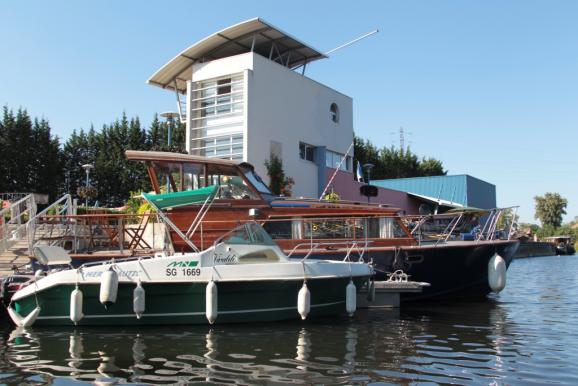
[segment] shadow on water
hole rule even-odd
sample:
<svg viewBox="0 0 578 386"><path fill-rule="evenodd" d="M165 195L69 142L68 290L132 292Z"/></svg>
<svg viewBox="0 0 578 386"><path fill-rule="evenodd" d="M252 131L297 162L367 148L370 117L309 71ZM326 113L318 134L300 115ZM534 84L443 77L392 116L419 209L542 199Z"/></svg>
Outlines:
<svg viewBox="0 0 578 386"><path fill-rule="evenodd" d="M578 265L575 261L533 260L513 264L507 289L498 296L479 302L406 304L401 310L359 310L353 319L340 318L248 325L187 326L138 328L62 328L0 329L0 384L21 384L26 383L63 385L91 383L102 377L114 378L120 383L158 384L193 383L246 384L324 384L413 383L428 382L462 384L578 384L577 351L578 325L574 318L578 311L575 299L578 294ZM540 281L544 271L551 268L556 263L561 270L555 280Z"/></svg>

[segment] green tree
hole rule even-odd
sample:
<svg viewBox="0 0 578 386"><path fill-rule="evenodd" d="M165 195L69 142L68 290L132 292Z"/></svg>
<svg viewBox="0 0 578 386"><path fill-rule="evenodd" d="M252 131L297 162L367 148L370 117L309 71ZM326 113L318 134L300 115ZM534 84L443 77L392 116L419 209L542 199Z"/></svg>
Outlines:
<svg viewBox="0 0 578 386"><path fill-rule="evenodd" d="M51 129L48 122L44 119L39 120L35 119L32 132L34 146L30 151L34 153L30 160L30 165L33 169L31 173L31 189L33 192L49 194L49 201L55 200L62 190L63 186L63 160L58 137L52 136Z"/></svg>
<svg viewBox="0 0 578 386"><path fill-rule="evenodd" d="M49 123L44 119L32 121L26 110L20 108L16 114L6 106L4 106L2 120L0 127L0 147L2 158L0 169L0 190L7 192L26 192L45 193L50 195L53 200L61 188L62 176L62 167L59 139L52 135Z"/></svg>
<svg viewBox="0 0 578 386"><path fill-rule="evenodd" d="M294 182L293 178L286 176L283 167L282 160L275 155L271 154L269 160L264 162L267 169L267 173L270 180L269 187L275 195L291 196L291 187L293 186Z"/></svg>
<svg viewBox="0 0 578 386"><path fill-rule="evenodd" d="M535 218L540 220L543 227L549 226L557 229L562 223L562 217L566 214L567 200L559 195L558 193L547 193L543 196L534 196L535 204Z"/></svg>
<svg viewBox="0 0 578 386"><path fill-rule="evenodd" d="M421 176L433 176L446 175L447 171L444 171L442 162L436 159L432 158L423 158L418 167L418 171Z"/></svg>
<svg viewBox="0 0 578 386"><path fill-rule="evenodd" d="M379 149L369 141L355 136L354 139L354 152L355 160L362 165L369 163L373 164L374 168L371 172L371 179L378 179L401 178L443 175L447 173L443 168L442 162L433 158L423 158L420 160L417 155L412 152L409 147L402 149L398 149L393 146Z"/></svg>

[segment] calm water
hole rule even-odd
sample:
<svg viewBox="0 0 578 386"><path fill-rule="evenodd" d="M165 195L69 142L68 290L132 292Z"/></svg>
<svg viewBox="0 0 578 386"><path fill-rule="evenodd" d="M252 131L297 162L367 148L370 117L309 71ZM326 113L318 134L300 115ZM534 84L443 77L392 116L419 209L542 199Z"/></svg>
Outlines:
<svg viewBox="0 0 578 386"><path fill-rule="evenodd" d="M488 301L471 304L422 305L395 311L377 311L359 312L351 322L347 319L231 326L119 329L34 329L24 332L5 327L0 328L0 384L47 384L64 385L89 384L102 377L115 377L120 383L154 384L197 383L240 384L407 384L426 383L535 385L554 384L577 385L578 379L578 256L536 258L516 260L510 268L506 290Z"/></svg>

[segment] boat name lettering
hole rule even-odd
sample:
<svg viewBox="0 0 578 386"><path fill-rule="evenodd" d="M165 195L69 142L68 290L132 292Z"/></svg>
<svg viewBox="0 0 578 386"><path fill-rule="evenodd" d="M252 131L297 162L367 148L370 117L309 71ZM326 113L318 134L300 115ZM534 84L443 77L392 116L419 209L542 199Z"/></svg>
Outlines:
<svg viewBox="0 0 578 386"><path fill-rule="evenodd" d="M138 271L119 271L117 272L119 277L127 277L129 278L136 277L139 275ZM84 276L88 278L95 277L101 277L103 273L103 271L92 271L90 272L86 272L85 271Z"/></svg>
<svg viewBox="0 0 578 386"><path fill-rule="evenodd" d="M197 261L176 261L171 263L166 267L196 267L198 263Z"/></svg>
<svg viewBox="0 0 578 386"><path fill-rule="evenodd" d="M226 264L234 264L238 263L238 261L237 257L234 253L230 253L224 256L220 254L215 255L214 260L215 263Z"/></svg>

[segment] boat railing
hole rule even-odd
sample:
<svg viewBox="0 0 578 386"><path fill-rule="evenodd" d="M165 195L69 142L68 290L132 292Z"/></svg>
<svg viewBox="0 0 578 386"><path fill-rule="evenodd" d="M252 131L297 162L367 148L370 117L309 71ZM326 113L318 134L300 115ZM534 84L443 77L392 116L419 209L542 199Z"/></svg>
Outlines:
<svg viewBox="0 0 578 386"><path fill-rule="evenodd" d="M346 254L343 261L351 261L350 257L352 252L358 252L358 261L363 261L363 257L368 247L374 240L361 240L357 241L328 242L318 242L312 243L306 242L297 244L286 256L289 258L300 249L307 246L309 249L305 256L301 258L302 261L306 260L311 254L317 250L322 249L330 250L335 249L346 249Z"/></svg>
<svg viewBox="0 0 578 386"><path fill-rule="evenodd" d="M373 242L377 239L389 240L393 243L395 238L403 243L409 245L415 242L413 236L399 224L399 216L391 215L386 216L334 216L289 218L285 217L261 219L256 220L271 236L276 242L293 241L299 242L303 245L311 246L320 242L336 242L340 243L344 241ZM229 229L234 224L240 225L252 220L228 219L230 220L206 220L201 223L198 239L202 250L211 241L216 229Z"/></svg>
<svg viewBox="0 0 578 386"><path fill-rule="evenodd" d="M157 254L152 254L141 256L133 256L121 258L115 258L107 260L102 260L89 262L85 262L76 269L82 270L84 268L95 266L104 265L113 265L117 263L135 261L152 259L153 258L158 258L165 255L156 253Z"/></svg>
<svg viewBox="0 0 578 386"><path fill-rule="evenodd" d="M403 216L404 221L414 237L421 243L432 243L437 244L450 242L461 238L462 241L488 241L500 239L509 241L516 232L517 224L517 206L503 208L496 208L485 210L475 210L467 209L440 214L415 216L411 215Z"/></svg>

